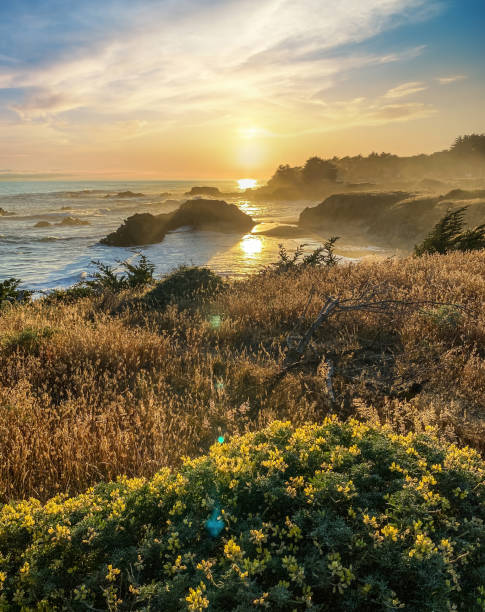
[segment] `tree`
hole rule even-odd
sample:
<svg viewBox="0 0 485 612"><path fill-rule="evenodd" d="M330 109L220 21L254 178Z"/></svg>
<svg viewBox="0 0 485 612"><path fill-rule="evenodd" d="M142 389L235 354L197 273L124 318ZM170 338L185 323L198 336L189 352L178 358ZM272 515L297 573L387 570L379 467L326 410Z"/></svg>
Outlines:
<svg viewBox="0 0 485 612"><path fill-rule="evenodd" d="M275 187L289 187L296 186L300 184L301 172L301 167L292 167L288 164L280 164L273 176L268 182L268 186Z"/></svg>
<svg viewBox="0 0 485 612"><path fill-rule="evenodd" d="M451 148L452 152L459 154L485 155L485 134L471 134L457 137Z"/></svg>
<svg viewBox="0 0 485 612"><path fill-rule="evenodd" d="M415 254L419 256L425 254L441 253L442 254L452 251L464 251L477 250L485 248L485 223L472 229L464 230L464 214L467 206L452 211L448 211L440 221L439 221L421 244L415 246Z"/></svg>
<svg viewBox="0 0 485 612"><path fill-rule="evenodd" d="M317 183L323 181L330 181L335 182L338 174L338 168L331 162L315 156L308 159L303 168L302 173L303 183L308 184Z"/></svg>

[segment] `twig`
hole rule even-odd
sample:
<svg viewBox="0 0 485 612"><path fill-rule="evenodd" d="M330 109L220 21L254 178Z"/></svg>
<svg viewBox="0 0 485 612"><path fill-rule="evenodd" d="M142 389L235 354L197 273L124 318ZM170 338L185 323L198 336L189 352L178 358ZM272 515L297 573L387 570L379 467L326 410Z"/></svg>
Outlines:
<svg viewBox="0 0 485 612"><path fill-rule="evenodd" d="M325 375L326 384L327 388L327 393L333 405L336 401L335 394L333 388L333 377L334 369L333 362L329 359L324 356L321 360L317 369L317 373L323 377Z"/></svg>

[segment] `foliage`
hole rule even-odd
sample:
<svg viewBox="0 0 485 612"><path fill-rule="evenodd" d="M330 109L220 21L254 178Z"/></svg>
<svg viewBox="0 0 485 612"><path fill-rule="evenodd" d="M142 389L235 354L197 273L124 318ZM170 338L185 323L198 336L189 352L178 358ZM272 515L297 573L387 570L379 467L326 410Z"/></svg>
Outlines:
<svg viewBox="0 0 485 612"><path fill-rule="evenodd" d="M183 266L166 276L160 283L144 296L144 301L148 304L163 308L169 304L177 304L180 306L189 305L198 299L208 299L213 297L223 289L225 285L223 279L208 268L202 267L189 267Z"/></svg>
<svg viewBox="0 0 485 612"><path fill-rule="evenodd" d="M467 207L461 207L455 210L449 210L436 225L421 244L415 246L415 255L419 255L438 253L443 254L452 251L466 251L477 250L485 248L485 224L480 225L472 229L464 230L464 214Z"/></svg>
<svg viewBox="0 0 485 612"><path fill-rule="evenodd" d="M485 453L485 422L483 415L485 380L485 251L395 259L325 267L306 266L296 273L260 274L227 281L227 289L208 299L182 302L192 307L130 308L113 313L113 304L97 298L52 306L41 300L5 310L0 318L0 339L15 337L25 328L56 330L50 338L42 340L34 352L7 348L0 341L0 502L33 496L45 500L60 491L75 494L102 480L111 480L122 474L151 477L162 466L178 466L181 455L193 456L205 451L220 432L232 435L258 429L277 418L297 424L322 418L330 412L387 423L400 433L435 425L446 440L469 445ZM282 375L290 335L309 329L329 295L344 300L374 291L377 299L421 301L430 315L408 309L393 308L386 316L366 311L347 312L326 321L316 332L302 362ZM330 401L320 358L324 355L333 363L334 404ZM432 302L459 304L461 317L447 314Z"/></svg>
<svg viewBox="0 0 485 612"><path fill-rule="evenodd" d="M135 289L146 287L154 283L154 277L155 265L149 261L147 257L143 254L140 254L139 264L133 264L128 261L123 262L123 265L126 271L126 282L129 288Z"/></svg>
<svg viewBox="0 0 485 612"><path fill-rule="evenodd" d="M323 246L317 248L307 255L304 255L305 244L298 245L293 254L289 254L286 248L281 243L279 246L279 257L278 261L263 269L263 273L268 272L284 273L297 270L301 270L310 267L334 267L340 259L335 255L334 246L339 237L333 236L326 241Z"/></svg>
<svg viewBox="0 0 485 612"><path fill-rule="evenodd" d="M73 499L60 495L42 505L34 499L5 505L0 512L0 575L3 586L2 602L16 609L45 609L174 610L245 610L260 607L284 611L312 609L316 611L383 610L404 608L416 612L458 609L478 612L485 582L485 465L476 451L440 444L432 433L399 435L352 420L344 424L331 417L323 423L294 428L289 423L275 422L265 429L212 447L209 454L193 460L186 459L178 473L163 469L150 480L121 478L111 484L102 484ZM215 510L222 529L210 534L208 527Z"/></svg>
<svg viewBox="0 0 485 612"><path fill-rule="evenodd" d="M48 292L44 299L45 303L56 304L62 303L63 304L71 304L76 302L81 299L90 298L94 297L96 293L95 289L82 283L78 283L65 289L55 289Z"/></svg>
<svg viewBox="0 0 485 612"><path fill-rule="evenodd" d="M302 170L302 179L305 184L310 184L322 181L328 181L335 182L338 175L337 167L331 162L315 156L307 160Z"/></svg>
<svg viewBox="0 0 485 612"><path fill-rule="evenodd" d="M0 309L6 305L4 304L23 303L28 302L32 296L30 291L18 289L22 281L13 277L0 282Z"/></svg>
<svg viewBox="0 0 485 612"><path fill-rule="evenodd" d="M268 187L300 187L311 186L326 181L335 182L338 175L338 170L334 163L316 156L308 159L303 167L292 167L287 164L281 164L268 182Z"/></svg>
<svg viewBox="0 0 485 612"><path fill-rule="evenodd" d="M118 268L111 266L100 261L91 262L96 266L97 270L91 275L91 279L85 282L86 286L101 292L106 291L117 293L127 289L138 289L145 288L154 283L154 275L155 267L144 254L139 254L140 259L138 264L134 264L127 260L118 263ZM120 274L119 269L120 265L124 272Z"/></svg>
<svg viewBox="0 0 485 612"><path fill-rule="evenodd" d="M423 315L427 317L439 328L447 328L456 329L463 321L464 315L463 311L452 305L442 305L436 308L424 310L421 311Z"/></svg>
<svg viewBox="0 0 485 612"><path fill-rule="evenodd" d="M451 151L456 154L478 154L485 155L485 134L471 134L457 137L451 148Z"/></svg>
<svg viewBox="0 0 485 612"><path fill-rule="evenodd" d="M54 330L48 327L38 328L26 327L16 334L6 337L3 342L4 347L7 352L20 351L31 354L37 354L42 343L53 336Z"/></svg>

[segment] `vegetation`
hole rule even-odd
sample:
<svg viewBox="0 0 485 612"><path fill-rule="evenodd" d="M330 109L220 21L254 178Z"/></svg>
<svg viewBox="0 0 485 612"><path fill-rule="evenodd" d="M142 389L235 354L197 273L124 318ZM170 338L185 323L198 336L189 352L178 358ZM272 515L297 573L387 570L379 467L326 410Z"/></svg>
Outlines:
<svg viewBox="0 0 485 612"><path fill-rule="evenodd" d="M269 189L280 188L293 188L311 193L312 190L319 187L323 183L333 183L337 180L338 172L337 167L330 161L315 156L308 159L303 167L292 167L287 164L283 164L279 166L273 176L268 182Z"/></svg>
<svg viewBox="0 0 485 612"><path fill-rule="evenodd" d="M469 251L483 249L485 248L485 223L472 229L464 230L464 213L467 207L461 207L455 210L449 210L435 226L422 243L415 246L415 255L439 253L443 254L452 251Z"/></svg>
<svg viewBox="0 0 485 612"><path fill-rule="evenodd" d="M121 478L110 484L102 484L70 499L60 495L42 505L34 500L5 505L0 512L0 579L4 590L0 601L20 609L84 609L189 611L220 610L242 611L259 607L277 610L370 611L406 609L412 611L483 610L485 575L485 464L475 451L441 444L431 433L400 435L352 420L344 424L331 417L321 425L307 425L295 429L290 423L274 422L270 427L212 447L208 456L185 460L179 471L161 470L151 480Z"/></svg>
<svg viewBox="0 0 485 612"><path fill-rule="evenodd" d="M476 181L485 178L485 134L470 134L457 137L449 149L427 155L423 154L403 157L387 152L372 152L367 156L360 155L339 157L335 156L329 160L313 156L302 166L280 165L265 187L247 192L250 197L274 197L278 199L325 197L338 190L346 192L358 188L376 188L376 184L397 186L401 188L430 187L432 191L438 191L453 183L455 178L465 178L469 181L472 175ZM284 197L279 198L281 192Z"/></svg>
<svg viewBox="0 0 485 612"><path fill-rule="evenodd" d="M160 282L149 292L144 297L144 302L149 305L160 307L164 307L170 304L176 304L180 307L194 306L201 300L213 298L216 294L223 290L225 286L223 279L207 268L201 267L190 267L182 266L167 276Z"/></svg>
<svg viewBox="0 0 485 612"><path fill-rule="evenodd" d="M335 253L335 244L339 238L335 236L325 241L324 245L305 255L305 247L308 245L302 244L296 248L293 254L289 254L286 249L281 243L279 246L279 256L278 261L264 269L263 272L283 273L294 272L309 267L316 267L320 266L331 267L338 263L339 258Z"/></svg>
<svg viewBox="0 0 485 612"><path fill-rule="evenodd" d="M100 292L108 290L116 293L128 289L135 289L144 288L155 282L154 275L155 266L149 261L146 255L139 253L139 264L133 263L127 260L122 262L118 262L118 269L99 261L92 261L96 269L89 280L81 284L94 290ZM124 271L120 274L119 267Z"/></svg>
<svg viewBox="0 0 485 612"><path fill-rule="evenodd" d="M162 466L178 466L181 455L195 456L206 451L215 438L258 429L276 419L288 419L295 425L308 421L321 421L328 413L388 424L397 431L420 431L428 425L435 425L443 438L484 451L485 327L485 250L336 266L301 266L276 274L261 274L228 283L224 290L206 294L189 308L176 300L162 307L148 308L126 290L120 294L99 294L63 304L44 299L2 310L0 321L0 491L0 502L34 496L44 500L60 491L75 494L97 482L121 475L150 477ZM410 309L395 304L385 312L366 310L337 311L316 330L298 362L286 362L291 345L309 331L329 295L339 299L394 300L418 303ZM333 400L327 386L327 362L333 362ZM133 305L118 309L120 303ZM187 276L179 272L173 278Z"/></svg>
<svg viewBox="0 0 485 612"><path fill-rule="evenodd" d="M23 303L29 301L32 293L30 291L18 289L21 284L21 280L14 278L10 278L0 282L0 310L7 305L17 303Z"/></svg>

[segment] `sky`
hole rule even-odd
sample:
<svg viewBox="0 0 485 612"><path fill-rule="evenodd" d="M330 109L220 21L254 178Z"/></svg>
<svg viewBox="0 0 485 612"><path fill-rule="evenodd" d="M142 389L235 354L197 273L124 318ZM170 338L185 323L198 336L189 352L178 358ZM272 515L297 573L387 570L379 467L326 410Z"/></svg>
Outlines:
<svg viewBox="0 0 485 612"><path fill-rule="evenodd" d="M279 163L301 164L312 155L327 157L386 151L403 155L447 149L457 135L485 131L485 0L191 0L0 0L0 177L11 173L56 174L90 178L189 179L269 177Z"/></svg>

